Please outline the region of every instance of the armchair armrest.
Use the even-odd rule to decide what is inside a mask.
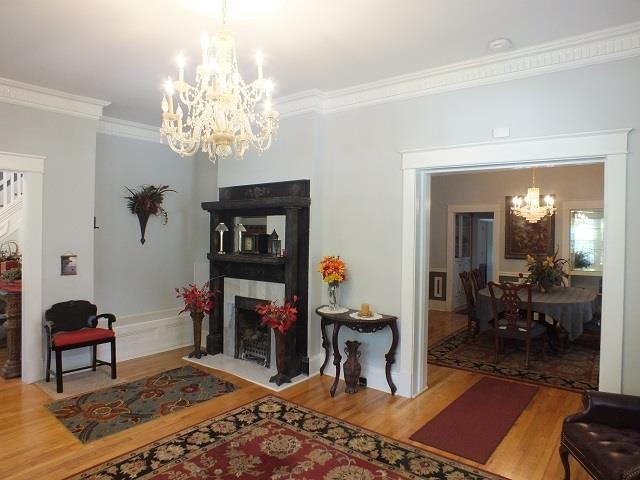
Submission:
[[[52,332],[54,327],[54,323],[51,321],[47,320],[43,320],[43,329],[44,327],[47,343],[49,345],[51,345],[52,339]]]
[[[565,423],[588,422],[603,424],[618,428],[624,428],[640,430],[640,397],[636,396],[594,391],[588,390],[583,395],[583,402],[585,409],[581,412],[570,416],[565,419]]]
[[[108,329],[112,331],[112,324],[116,322],[116,318],[114,314],[106,313],[105,314],[101,314],[96,316],[91,319],[92,325],[93,327],[97,326],[98,321],[100,318],[104,318],[108,320]]]

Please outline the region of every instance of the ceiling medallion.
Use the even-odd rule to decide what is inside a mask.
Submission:
[[[165,93],[161,102],[162,118],[161,134],[172,150],[183,156],[193,156],[199,151],[206,152],[213,163],[219,158],[234,155],[241,159],[251,145],[259,154],[268,149],[278,129],[278,113],[272,106],[273,81],[263,77],[264,56],[259,50],[256,55],[258,78],[250,83],[245,83],[238,70],[234,38],[226,28],[227,0],[223,0],[222,10],[222,26],[219,32],[210,39],[205,33],[202,38],[202,63],[196,68],[195,87],[184,81],[185,57],[181,52],[177,57],[178,80],[167,79],[165,83]]]
[[[532,171],[532,186],[528,189],[528,193],[524,198],[517,196],[513,197],[511,211],[516,215],[524,218],[529,223],[537,223],[546,216],[552,216],[556,211],[554,204],[554,197],[548,194],[544,198],[545,205],[540,205],[540,192],[539,188],[535,187],[535,168]]]

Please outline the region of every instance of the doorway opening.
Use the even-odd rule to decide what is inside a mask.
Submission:
[[[607,266],[602,273],[602,323],[605,327],[601,330],[599,372],[599,390],[619,393],[622,388],[623,333],[625,297],[626,203],[628,136],[631,129],[612,130],[520,139],[419,150],[403,153],[403,198],[402,281],[401,317],[408,327],[401,330],[401,365],[410,381],[408,389],[413,397],[427,388],[426,350],[423,346],[428,342],[429,320],[426,300],[430,267],[429,253],[433,216],[431,200],[432,177],[439,174],[566,165],[604,164],[604,214],[607,224],[603,247],[603,254]]]
[[[15,188],[21,188],[22,212],[18,236],[21,253],[21,290],[25,292],[20,301],[13,305],[12,310],[17,313],[21,319],[17,322],[20,328],[19,334],[15,336],[16,344],[14,350],[18,350],[19,373],[24,383],[33,383],[43,377],[44,360],[42,355],[43,253],[43,178],[45,157],[32,155],[4,152],[0,152],[0,171],[10,173],[7,177],[21,172],[21,183],[15,182]],[[11,192],[10,186],[4,191]]]
[[[512,207],[514,198],[520,198],[530,185],[532,168],[502,169],[492,171],[431,175],[431,244],[429,264],[437,267],[442,264],[442,244],[446,242],[446,272],[450,293],[445,303],[428,301],[426,307],[431,329],[427,354],[428,368],[445,367],[576,390],[598,388],[598,369],[600,332],[598,308],[603,267],[602,244],[605,221],[602,208],[604,193],[604,164],[550,166],[536,169],[542,196],[552,195],[556,209],[541,218],[523,219]],[[531,284],[532,302],[522,300],[521,321],[517,335],[504,339],[496,352],[494,324],[493,298],[487,282],[501,284]],[[549,293],[540,288],[540,280],[566,274],[553,280]],[[531,269],[527,258],[536,258],[544,270]],[[438,218],[447,217],[447,230],[439,229]],[[502,291],[495,289],[495,301],[500,309]],[[528,343],[524,337],[527,329],[536,338]],[[532,313],[528,324],[524,311],[530,304]],[[556,257],[557,267],[548,265],[548,257]],[[462,200],[465,204],[452,203]]]

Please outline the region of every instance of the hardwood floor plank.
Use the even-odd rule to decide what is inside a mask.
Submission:
[[[332,377],[315,376],[276,395],[317,411],[413,445],[424,450],[516,480],[543,480],[562,478],[563,472],[557,451],[563,417],[581,409],[580,394],[542,386],[486,465],[480,465],[468,460],[410,440],[412,434],[480,379],[483,375],[429,364],[429,389],[414,399],[406,399],[368,388],[353,395],[344,394],[345,383],[341,381],[335,399],[329,395]],[[221,371],[205,369],[211,373],[236,384],[241,389],[218,398],[83,445],[56,420],[44,406],[52,401],[38,386],[22,384],[19,380],[0,381],[0,396],[4,407],[0,413],[0,437],[4,446],[0,450],[0,478],[17,480],[39,478],[58,480],[123,454],[266,395],[275,394],[269,390]],[[129,381],[186,364],[181,358],[189,349],[181,349],[119,363],[119,376],[124,381]],[[466,316],[430,311],[429,344],[466,326]],[[572,480],[588,480],[588,475],[572,461]]]

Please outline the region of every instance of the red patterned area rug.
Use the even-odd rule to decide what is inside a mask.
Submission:
[[[364,480],[383,479],[388,480],[421,479],[444,480],[494,480],[503,478],[431,454],[273,396],[269,396],[204,422],[75,476],[71,479],[114,480],[144,479],[149,480],[229,480],[233,479],[278,480]]]
[[[51,403],[47,407],[69,431],[82,442],[86,443],[154,419],[214,398],[237,389],[235,385],[193,367],[185,366],[167,371],[136,381],[122,384]]]
[[[495,363],[495,348],[493,331],[485,331],[472,340],[468,339],[467,330],[463,329],[445,338],[428,349],[428,363],[442,366],[449,367],[536,384],[576,391],[582,391],[586,389],[598,390],[599,366],[599,348],[598,343],[585,338],[570,342],[566,352],[554,354],[547,351],[547,360],[543,362],[540,352],[540,343],[535,341],[532,347],[530,369],[525,369],[525,357],[524,342],[506,341],[504,352],[500,354],[499,363]]]

